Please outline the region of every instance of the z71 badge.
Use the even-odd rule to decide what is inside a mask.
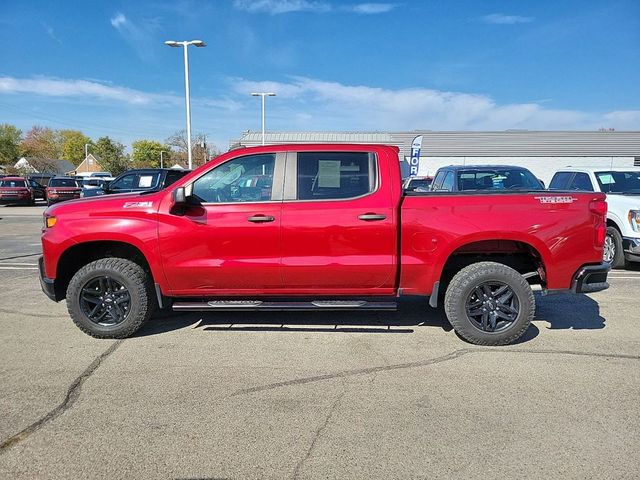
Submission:
[[[541,204],[571,204],[577,200],[577,198],[570,196],[546,196],[542,197],[533,197],[539,200]]]
[[[125,202],[123,206],[123,208],[149,208],[153,206],[153,202],[151,201],[143,201],[139,202]]]

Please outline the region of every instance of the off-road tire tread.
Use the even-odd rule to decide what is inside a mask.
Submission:
[[[529,327],[535,313],[535,299],[532,289],[523,277],[516,271],[510,267],[496,262],[478,262],[465,267],[454,276],[446,290],[444,306],[446,314],[455,331],[466,340],[476,345],[489,346],[507,345],[513,343],[523,335]],[[478,283],[478,276],[495,276],[498,281],[508,280],[511,287],[515,290],[520,286],[521,291],[517,292],[520,303],[521,315],[524,315],[522,325],[512,331],[507,331],[508,335],[503,337],[484,338],[481,334],[470,322],[467,318],[458,318],[456,310],[460,303],[464,301],[463,292],[470,283]],[[505,274],[506,279],[498,277]]]
[[[113,257],[108,257],[91,262],[78,270],[71,280],[67,289],[66,300],[68,312],[76,326],[85,333],[95,338],[106,339],[116,339],[127,338],[137,331],[152,316],[154,309],[154,299],[149,276],[139,265],[132,261],[123,258]],[[125,328],[111,332],[100,332],[91,330],[81,320],[82,313],[76,310],[76,304],[74,299],[84,283],[85,276],[97,270],[114,270],[131,281],[131,289],[137,289],[139,300],[137,317],[124,320],[127,324]]]

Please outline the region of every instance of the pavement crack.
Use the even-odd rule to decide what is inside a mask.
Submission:
[[[34,313],[15,310],[0,309],[0,313],[12,314],[30,317],[41,318],[68,318],[68,314],[53,315],[51,314]]]
[[[330,421],[347,391],[346,385],[342,382],[344,387],[342,391],[330,408],[322,424],[317,429],[309,447],[304,456],[296,465],[292,478],[295,480],[299,478],[304,464],[311,456],[316,447],[317,443],[324,433],[328,426]]]
[[[0,261],[10,260],[13,259],[29,257],[34,256],[42,255],[42,253],[40,251],[39,253],[35,253],[31,254],[20,255],[8,257],[0,258]]]
[[[569,350],[535,349],[497,348],[462,348],[442,356],[420,361],[348,370],[329,374],[317,375],[241,389],[234,392],[226,398],[242,395],[250,394],[284,387],[300,385],[339,378],[343,379],[355,376],[361,376],[391,371],[423,367],[455,360],[467,354],[484,353],[538,354],[549,354],[621,359],[628,360],[640,360],[640,355],[573,351]]]
[[[84,382],[95,373],[104,360],[110,356],[121,345],[124,340],[118,340],[112,344],[102,353],[95,358],[91,363],[71,384],[68,388],[64,399],[60,404],[36,421],[18,433],[0,442],[0,455],[16,444],[21,442],[28,438],[31,434],[39,430],[52,421],[71,408],[78,398],[81,392],[81,388]]]

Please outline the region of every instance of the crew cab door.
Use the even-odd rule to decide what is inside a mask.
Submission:
[[[275,292],[283,286],[280,271],[280,233],[284,154],[268,153],[249,155],[235,158],[214,167],[186,186],[188,205],[160,215],[159,222],[160,251],[167,280],[174,295],[186,295],[227,294],[231,295]]]
[[[282,206],[282,271],[284,288],[302,293],[369,294],[391,292],[394,286],[397,265],[396,244],[396,215],[392,200],[388,170],[382,173],[375,154],[366,152],[291,152],[287,153],[284,198]]]

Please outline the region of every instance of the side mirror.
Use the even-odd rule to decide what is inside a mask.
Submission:
[[[187,202],[185,188],[183,187],[178,187],[173,191],[173,195],[174,205],[186,205]]]

